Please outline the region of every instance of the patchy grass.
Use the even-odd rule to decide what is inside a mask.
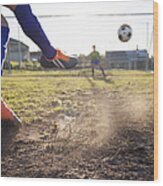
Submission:
[[[90,69],[85,70],[61,71],[13,71],[11,75],[5,74],[2,78],[2,96],[10,107],[19,115],[22,120],[24,125],[19,128],[19,133],[9,130],[3,131],[2,144],[2,176],[27,177],[82,178],[128,180],[153,180],[153,160],[154,156],[153,151],[153,120],[153,74],[147,72],[115,70],[106,73],[109,74],[105,80],[102,77],[100,71],[96,71],[96,79],[92,79]]]
[[[5,71],[2,80],[2,96],[7,103],[22,119],[25,123],[33,121],[33,119],[38,117],[38,113],[44,113],[45,106],[49,105],[49,110],[46,110],[46,112],[58,112],[63,110],[65,108],[61,105],[53,106],[52,104],[54,97],[58,97],[63,94],[66,95],[70,95],[77,92],[93,89],[109,89],[116,92],[117,91],[127,95],[134,94],[140,94],[138,93],[151,94],[152,97],[153,89],[153,74],[148,72],[138,71],[134,71],[114,70],[107,72],[110,76],[109,75],[105,81],[99,74],[102,72],[96,71],[97,76],[96,80],[91,78],[91,74],[89,69],[85,70],[59,71],[35,71],[15,70],[9,75]]]

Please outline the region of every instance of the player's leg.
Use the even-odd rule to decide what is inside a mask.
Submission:
[[[64,54],[59,50],[56,50],[51,44],[48,39],[39,22],[37,18],[32,12],[30,5],[18,5],[15,7],[8,5],[6,6],[11,9],[14,13],[25,34],[37,45],[38,45],[42,52],[43,52],[43,56],[41,58],[40,62],[43,67],[48,68],[54,68],[52,67],[61,68],[65,68],[65,69],[69,68],[73,68],[77,63],[78,62],[76,58],[68,56]]]
[[[94,67],[95,67],[93,63],[91,63],[92,76],[94,79],[94,70],[95,72]]]
[[[1,17],[1,76],[3,72],[4,61],[5,59],[7,43],[9,35],[9,31],[8,24],[6,20],[3,16],[2,14]],[[14,118],[12,114],[8,108],[7,106],[1,98],[1,120],[14,120]]]
[[[106,75],[102,66],[99,64],[99,67],[101,71],[104,78],[106,77]]]
[[[9,29],[8,24],[6,20],[3,16],[2,14],[1,16],[1,74],[2,76],[4,62],[6,54],[8,38],[9,38]],[[13,112],[12,110],[8,108],[7,104],[4,102],[2,98],[1,99],[1,121],[5,121],[18,122],[20,121],[17,117]]]
[[[9,29],[8,24],[6,20],[2,14],[1,15],[1,75],[2,75],[5,57],[7,48],[7,43],[9,36]]]
[[[15,114],[7,105],[3,100],[1,97],[1,121],[4,122],[9,122],[7,121],[14,123],[14,124],[21,123],[21,121]]]

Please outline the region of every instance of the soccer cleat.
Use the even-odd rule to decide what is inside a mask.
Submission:
[[[1,98],[1,122],[3,122],[4,123],[9,121],[10,122],[14,124],[20,124],[21,122],[21,121],[16,115],[10,108],[9,109],[7,105]]]
[[[42,67],[47,68],[52,68],[65,69],[69,69],[73,68],[77,65],[78,61],[75,57],[70,57],[64,54],[59,50],[57,50],[56,56],[52,59],[48,59],[44,56],[42,54],[40,61],[40,65],[41,63]]]

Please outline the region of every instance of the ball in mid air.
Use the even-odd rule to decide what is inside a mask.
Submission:
[[[119,37],[120,41],[125,42],[129,41],[131,39],[132,35],[132,29],[129,25],[125,24],[124,24],[119,28],[118,33],[118,39]]]

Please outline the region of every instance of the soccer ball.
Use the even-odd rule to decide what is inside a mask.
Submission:
[[[118,33],[118,39],[119,37],[120,41],[125,42],[129,41],[131,39],[132,33],[132,29],[129,25],[125,24],[124,24],[119,28]]]

